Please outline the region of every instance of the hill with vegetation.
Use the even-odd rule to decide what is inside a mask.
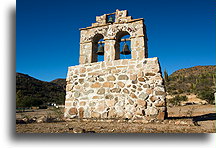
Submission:
[[[195,94],[200,98],[209,102],[209,103],[213,103],[214,101],[214,94],[216,86],[215,87],[216,81],[215,82],[216,74],[216,66],[194,66],[196,67],[187,68],[178,70],[173,73],[169,76],[168,76],[166,70],[164,73],[165,86],[168,94],[171,95],[190,94]]]
[[[65,90],[66,90],[66,79],[56,79],[50,82],[53,83],[54,83],[60,86]]]
[[[51,103],[64,104],[65,92],[63,81],[62,79],[60,84],[58,79],[51,82],[47,82],[36,79],[28,75],[20,73],[16,73],[16,103],[17,107],[26,107],[43,105],[49,103]]]
[[[166,90],[169,95],[173,95],[175,96],[173,100],[176,102],[184,101],[188,99],[180,95],[185,94],[195,94],[200,98],[207,101],[212,104],[214,101],[214,94],[216,86],[215,87],[216,70],[216,66],[194,66],[196,67],[187,68],[178,70],[168,76],[166,70],[164,73],[164,77]],[[50,103],[64,104],[65,97],[66,79],[57,79],[50,82],[47,82],[36,79],[28,75],[20,73],[16,73],[16,101],[17,107],[27,107],[44,105]]]

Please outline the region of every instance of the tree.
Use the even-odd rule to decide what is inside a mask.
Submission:
[[[16,93],[16,107],[18,108],[19,107],[23,107],[24,105],[22,99],[23,101],[23,95],[21,90],[18,90]]]
[[[169,80],[168,74],[165,68],[164,73],[164,78],[165,82],[168,82]]]
[[[210,104],[214,104],[215,102],[214,92],[209,90],[204,90],[198,93],[198,97],[204,100],[205,100]]]

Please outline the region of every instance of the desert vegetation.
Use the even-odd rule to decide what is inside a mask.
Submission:
[[[48,104],[53,103],[60,104],[64,104],[65,92],[65,86],[66,82],[62,81],[61,79],[57,81],[57,80],[53,82],[44,82],[24,74],[18,73],[16,75],[16,107],[19,108],[28,108],[34,106],[41,107]]]
[[[180,95],[185,95],[194,94],[199,98],[205,100],[210,104],[214,104],[215,102],[214,94],[216,90],[216,88],[215,84],[216,80],[215,81],[216,76],[215,72],[216,70],[216,66],[195,66],[195,67],[184,69],[179,70],[175,72],[168,76],[167,72],[165,71],[164,70],[164,75],[165,85],[168,95],[171,95],[175,97],[170,101],[176,105],[178,105],[181,103],[178,101],[186,101],[184,96]]]

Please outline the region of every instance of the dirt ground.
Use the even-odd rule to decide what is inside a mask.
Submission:
[[[69,121],[62,121],[60,120],[55,122],[43,123],[16,124],[16,132],[19,133],[216,133],[216,123],[215,125],[216,118],[216,110],[215,105],[188,105],[186,106],[168,107],[168,118],[162,122],[150,123],[144,123],[138,122],[134,123],[130,121],[115,120],[109,120],[106,122],[98,120],[81,121],[76,119]],[[60,118],[61,114],[60,110],[47,109],[39,110],[30,110],[26,112],[16,113],[16,118],[21,119],[24,117],[34,117],[38,118],[42,116],[52,116],[56,118]]]

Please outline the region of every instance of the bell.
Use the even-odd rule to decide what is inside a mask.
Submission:
[[[100,44],[98,48],[98,51],[96,53],[99,55],[104,55],[104,48],[102,44]]]
[[[131,54],[131,51],[130,51],[128,46],[125,42],[123,48],[123,49],[120,53],[124,55],[128,55]]]
[[[114,23],[114,19],[111,15],[108,20],[108,23]]]

